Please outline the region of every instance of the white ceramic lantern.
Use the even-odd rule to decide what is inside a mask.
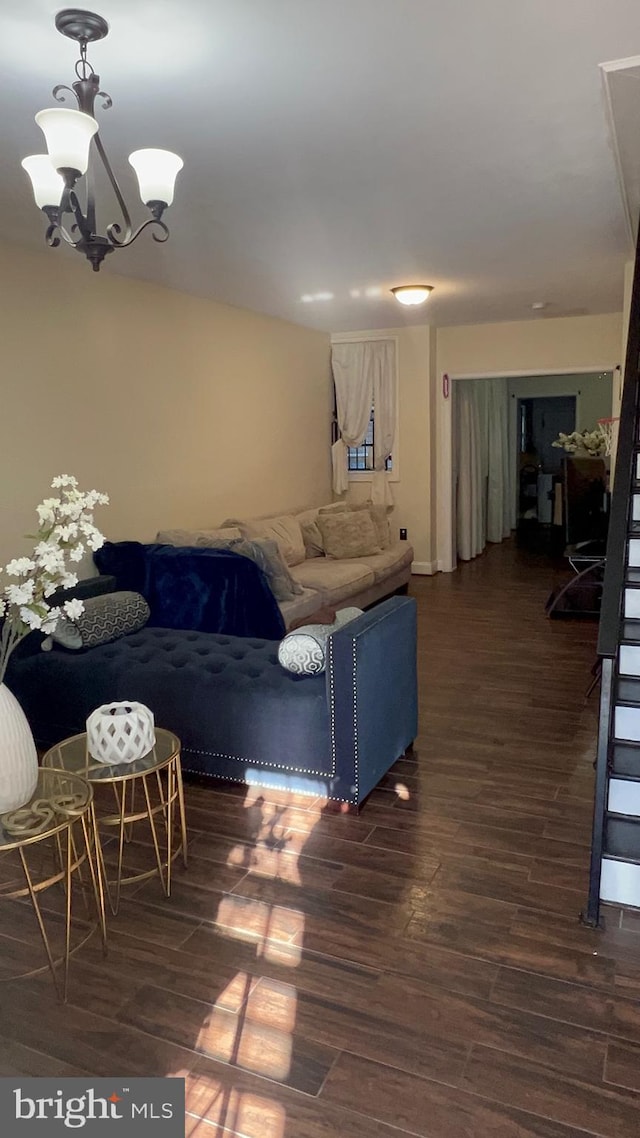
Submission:
[[[90,714],[86,723],[88,749],[91,756],[100,762],[107,764],[120,764],[131,763],[148,753],[155,743],[154,715],[144,704],[130,701],[121,701],[99,707]]]

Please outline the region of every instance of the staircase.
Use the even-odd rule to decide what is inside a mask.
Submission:
[[[640,908],[640,391],[639,374],[640,352],[640,242],[636,256],[613,494],[612,498],[598,645],[602,672],[589,900],[583,919],[589,925],[599,924],[601,901]]]

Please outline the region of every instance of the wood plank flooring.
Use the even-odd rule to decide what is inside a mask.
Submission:
[[[587,890],[597,698],[585,705],[597,630],[593,624],[547,620],[542,606],[554,582],[554,570],[508,542],[448,576],[412,579],[411,592],[418,599],[421,726],[414,752],[397,762],[357,817],[325,812],[322,803],[231,787],[187,786],[191,865],[177,875],[170,903],[153,880],[127,892],[119,917],[110,921],[110,952],[104,961],[95,936],[72,959],[69,1005],[60,1009],[47,975],[0,984],[0,1074],[183,1075],[187,1081],[187,1134],[192,1138],[395,1138],[406,1134],[435,1138],[636,1138],[640,1132],[640,915],[608,908],[603,930],[587,930],[577,921]],[[31,964],[40,946],[26,905],[0,907],[0,982],[25,958]],[[151,853],[142,833],[128,851],[132,863],[146,866]],[[53,921],[59,920],[60,900],[47,899]]]

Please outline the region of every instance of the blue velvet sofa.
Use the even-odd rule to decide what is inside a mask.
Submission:
[[[98,704],[125,699],[141,701],[153,710],[157,724],[175,732],[181,738],[183,769],[210,777],[321,796],[358,806],[413,740],[417,732],[416,607],[412,598],[392,597],[333,633],[328,639],[326,673],[303,677],[287,673],[277,662],[278,639],[149,626],[110,643],[73,652],[55,646],[53,651],[25,653],[14,661],[6,680],[23,706],[39,745],[47,746],[84,729],[87,716]],[[101,585],[97,578],[95,592],[114,585]]]

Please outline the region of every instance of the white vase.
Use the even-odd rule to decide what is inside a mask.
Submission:
[[[19,808],[29,801],[35,790],[38,777],[38,759],[36,747],[28,721],[18,701],[3,682],[0,686],[0,814]]]

